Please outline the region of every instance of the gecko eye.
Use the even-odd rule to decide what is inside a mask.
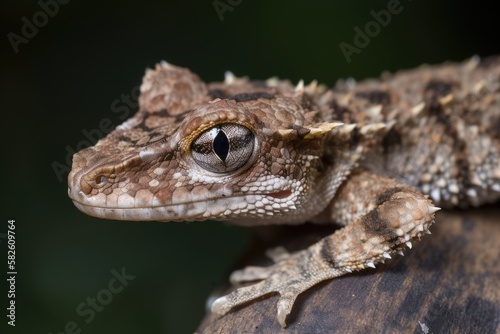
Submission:
[[[255,137],[252,131],[242,125],[229,123],[215,126],[201,133],[193,142],[191,146],[192,156],[196,163],[205,169],[215,173],[224,173],[233,171],[245,165],[251,157],[254,150]]]

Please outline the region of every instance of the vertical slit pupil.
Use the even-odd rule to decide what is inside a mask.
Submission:
[[[227,157],[229,150],[229,141],[225,133],[221,130],[220,129],[218,133],[216,136],[213,141],[213,149],[214,151],[220,159],[224,162]]]

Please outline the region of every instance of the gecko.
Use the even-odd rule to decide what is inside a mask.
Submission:
[[[499,200],[500,194],[500,57],[480,58],[476,56],[462,62],[420,67],[358,82],[353,79],[339,79],[331,89],[314,81],[307,85],[273,77],[264,81],[252,80],[226,72],[224,82],[206,83],[188,69],[163,62],[146,71],[140,90],[138,112],[93,146],[74,154],[72,169],[68,177],[68,194],[78,209],[91,216],[108,219],[135,221],[179,221],[224,220],[246,226],[312,223],[338,225],[336,231],[304,249],[291,253],[281,247],[268,251],[273,264],[266,267],[250,266],[232,273],[229,280],[235,285],[253,282],[213,301],[211,308],[214,313],[223,315],[235,307],[272,293],[279,293],[276,318],[283,327],[298,295],[317,283],[379,264],[408,248],[430,230],[439,208],[476,206]]]

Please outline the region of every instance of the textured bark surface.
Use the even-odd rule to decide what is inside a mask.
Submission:
[[[436,224],[431,227],[432,235],[426,236],[409,251],[405,251],[405,257],[398,256],[374,269],[365,270],[321,283],[300,295],[287,321],[287,329],[282,329],[276,319],[277,295],[271,295],[236,309],[221,317],[208,313],[198,328],[198,333],[498,333],[500,329],[500,211],[499,205],[471,210],[442,212],[437,215]],[[272,230],[275,238],[269,237],[256,243],[238,266],[271,264],[264,256],[264,249],[282,244],[289,249],[300,249],[317,240],[323,235],[331,231],[329,227],[307,225],[300,227],[286,227],[287,231],[277,228]],[[225,290],[224,295],[229,292],[230,288]]]

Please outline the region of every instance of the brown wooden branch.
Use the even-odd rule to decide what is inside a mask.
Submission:
[[[288,320],[288,328],[282,329],[276,319],[277,295],[271,295],[234,310],[222,317],[208,313],[198,328],[199,333],[498,333],[500,329],[500,218],[500,208],[490,207],[464,211],[440,212],[437,217],[439,221],[431,229],[432,235],[426,236],[402,257],[398,256],[377,268],[355,273],[321,283],[300,295]],[[309,225],[305,227],[294,227],[292,233],[275,239],[257,242],[250,250],[257,253],[257,259],[246,258],[238,266],[255,265],[269,265],[269,261],[265,259],[264,250],[270,243],[283,244],[290,249],[297,249],[313,242],[326,233],[325,227]]]

